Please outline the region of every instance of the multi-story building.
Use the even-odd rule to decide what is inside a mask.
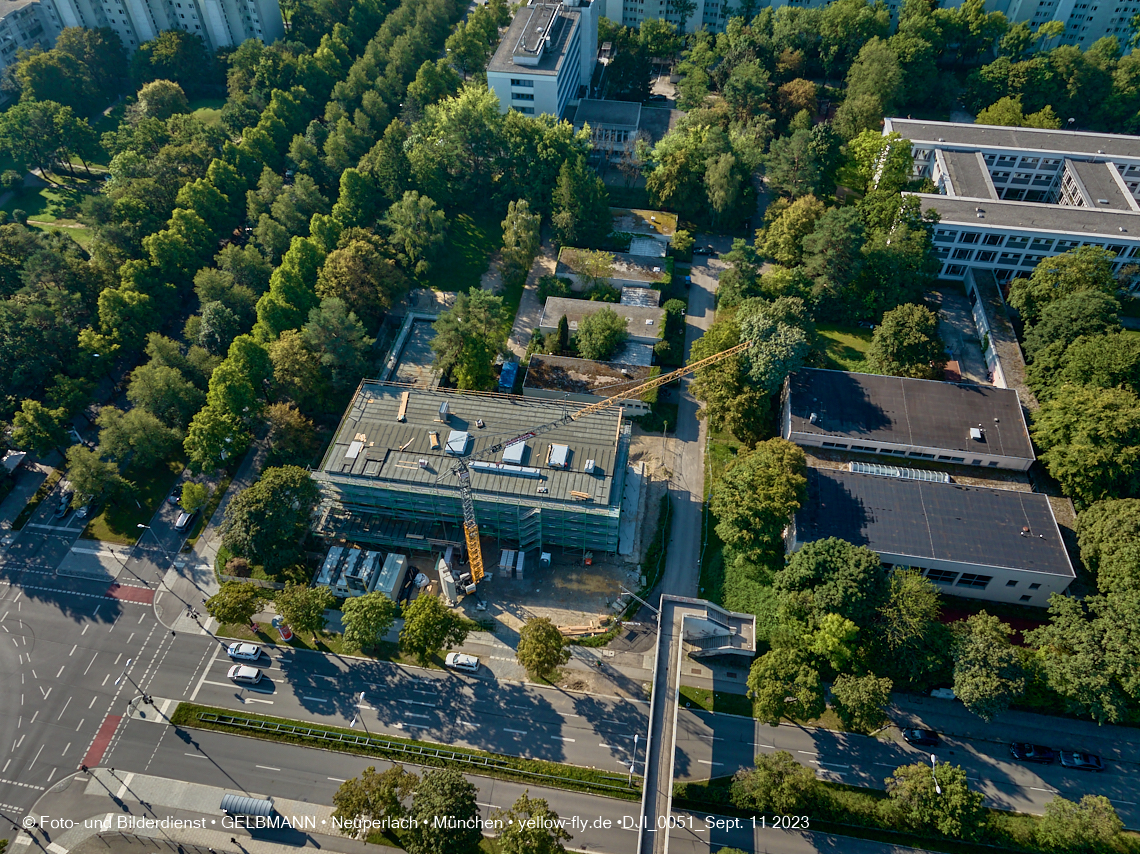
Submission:
[[[614,21],[636,29],[644,19],[662,19],[674,25],[681,25],[686,32],[694,32],[703,28],[711,32],[723,32],[727,21],[735,14],[734,9],[740,5],[738,0],[696,0],[695,9],[684,22],[670,0],[596,0],[605,4],[602,14]],[[775,7],[789,5],[788,0],[777,0],[768,4],[758,3],[757,10],[764,5]],[[820,2],[801,5],[824,5]]]
[[[358,389],[320,466],[313,474],[324,495],[316,531],[328,537],[403,551],[440,551],[463,544],[461,499],[453,469],[457,457],[468,457],[535,428],[562,419],[568,412],[567,404],[506,395],[420,389],[365,380]],[[623,492],[627,476],[630,427],[619,407],[598,412],[468,463],[477,520],[484,538],[497,538],[504,548],[530,550],[548,546],[618,553]]]
[[[56,9],[51,0],[0,0],[0,70],[14,63],[18,49],[31,49],[35,47],[50,48],[62,27]]]
[[[1132,16],[1140,12],[1140,0],[1085,0],[1081,3],[1076,0],[987,0],[985,5],[987,12],[1000,11],[1013,23],[1027,22],[1034,30],[1048,21],[1059,21],[1065,25],[1064,33],[1052,44],[1069,44],[1086,48],[1102,37],[1114,35],[1126,46],[1131,32],[1129,22]],[[948,7],[959,7],[965,0],[948,0],[941,5]]]
[[[238,45],[252,37],[268,44],[284,36],[284,26],[278,0],[43,0],[54,4],[62,26],[108,27],[116,32],[129,52],[166,30],[180,29],[200,36],[211,51]]]
[[[600,0],[565,0],[561,3],[536,1],[518,10],[487,67],[487,84],[498,96],[503,113],[513,108],[529,116],[548,113],[561,118],[568,107],[586,94],[597,57],[597,37]]]
[[[893,118],[886,121],[883,133],[895,131],[911,142],[915,177],[929,177],[939,190],[939,194],[916,194],[925,210],[936,211],[940,217],[934,233],[934,249],[942,260],[941,277],[962,280],[968,269],[990,269],[1001,283],[1030,272],[1044,259],[1083,246],[1100,246],[1116,254],[1115,272],[1140,261],[1140,137],[1078,132],[917,121]]]

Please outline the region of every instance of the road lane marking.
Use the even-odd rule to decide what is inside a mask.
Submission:
[[[109,679],[110,673],[108,673],[101,684],[101,687],[105,687],[106,683]]]
[[[89,710],[91,709],[98,698],[98,695],[93,695],[91,701],[89,705]]]
[[[326,703],[331,702],[330,698],[315,697],[302,695],[302,699],[305,700],[316,702]]]
[[[410,717],[425,719],[431,719],[431,716],[422,714],[408,713],[407,712],[407,716]]]
[[[57,673],[56,679],[60,679],[59,678],[65,668],[66,665],[62,665]]]
[[[817,756],[819,755],[818,752],[800,750],[796,751],[801,754]]]
[[[81,636],[85,635],[86,631],[90,628],[90,623],[86,624],[85,625],[82,632],[81,631]]]
[[[212,656],[203,669],[200,679],[191,696],[189,701],[193,704],[212,666],[218,655],[221,648],[220,645],[214,648]]]
[[[892,763],[888,763],[876,762],[875,765],[884,767],[895,768],[900,767],[897,765]]]
[[[334,782],[343,783],[348,782],[344,779],[340,778],[328,777],[327,779]]]
[[[274,701],[251,697],[244,697],[243,702],[247,704],[252,703],[273,704]]]
[[[706,760],[696,760],[700,764],[704,764],[712,766],[717,765],[722,765],[725,764],[721,762],[717,762]]]
[[[434,708],[438,705],[435,703],[431,703],[403,698],[396,698],[396,701],[399,702],[418,705],[433,708]]]
[[[816,760],[818,765],[822,766],[826,765],[835,768],[850,768],[850,765],[839,764],[821,761]]]
[[[52,687],[49,687],[45,693],[42,688],[42,686],[40,690],[43,692],[43,699],[46,700],[50,694],[52,690]]]
[[[551,737],[560,741],[574,743],[576,739],[572,738],[559,736],[556,735]]]
[[[132,641],[135,634],[135,632],[132,632],[129,637],[127,643],[128,647],[130,645]]]
[[[527,735],[529,731],[522,731],[508,728],[504,728],[504,732],[509,732],[515,734],[523,735]]]
[[[73,648],[69,654],[69,657],[73,655],[77,648],[77,642],[73,647]]]
[[[69,742],[62,752],[61,755],[62,756],[66,755],[72,744],[72,742]]]
[[[185,752],[184,755],[195,758],[208,758],[201,754]]]
[[[477,805],[483,806],[496,809],[502,809],[497,805],[476,801]]]
[[[35,756],[30,764],[29,763],[28,770],[30,771],[35,764],[43,750],[44,746],[45,745],[41,744]]]
[[[260,769],[280,772],[282,769],[270,766],[255,765],[255,767]]]
[[[137,624],[141,624],[145,618],[146,614],[145,610],[140,616],[140,618]]]
[[[85,721],[85,719],[81,719],[81,720],[77,726],[76,731],[77,732],[82,728],[83,724]]]
[[[72,698],[73,697],[69,696],[63,708],[60,713],[57,717],[57,721],[61,719],[69,704]]]

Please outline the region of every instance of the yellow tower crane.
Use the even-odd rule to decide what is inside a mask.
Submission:
[[[606,399],[583,407],[558,419],[539,426],[505,441],[495,443],[480,451],[473,453],[468,459],[474,461],[497,453],[506,448],[617,405],[622,401],[673,381],[720,362],[749,348],[752,342],[747,340],[733,347],[625,390]],[[465,458],[456,459],[452,472],[458,477],[462,504],[464,534],[467,547],[472,581],[477,584],[485,575],[469,469]]]

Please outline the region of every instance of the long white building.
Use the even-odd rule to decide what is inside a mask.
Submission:
[[[54,4],[49,0],[0,0],[0,71],[14,63],[18,49],[50,48],[62,28]]]

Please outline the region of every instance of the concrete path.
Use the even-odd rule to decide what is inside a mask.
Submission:
[[[0,503],[0,530],[11,530],[13,522],[52,471],[50,466],[36,462],[31,463],[25,462],[16,473],[16,481],[11,491]]]
[[[938,287],[927,296],[936,303],[939,320],[939,332],[950,353],[950,358],[958,362],[963,380],[989,385],[988,369],[984,359],[970,307],[964,292],[957,283],[940,282]]]
[[[525,356],[526,348],[532,337],[533,330],[537,328],[542,316],[543,304],[539,301],[537,292],[538,280],[543,276],[556,273],[557,257],[553,243],[549,240],[544,240],[539,254],[536,258],[528,275],[518,311],[508,341],[508,347],[520,359]]]

